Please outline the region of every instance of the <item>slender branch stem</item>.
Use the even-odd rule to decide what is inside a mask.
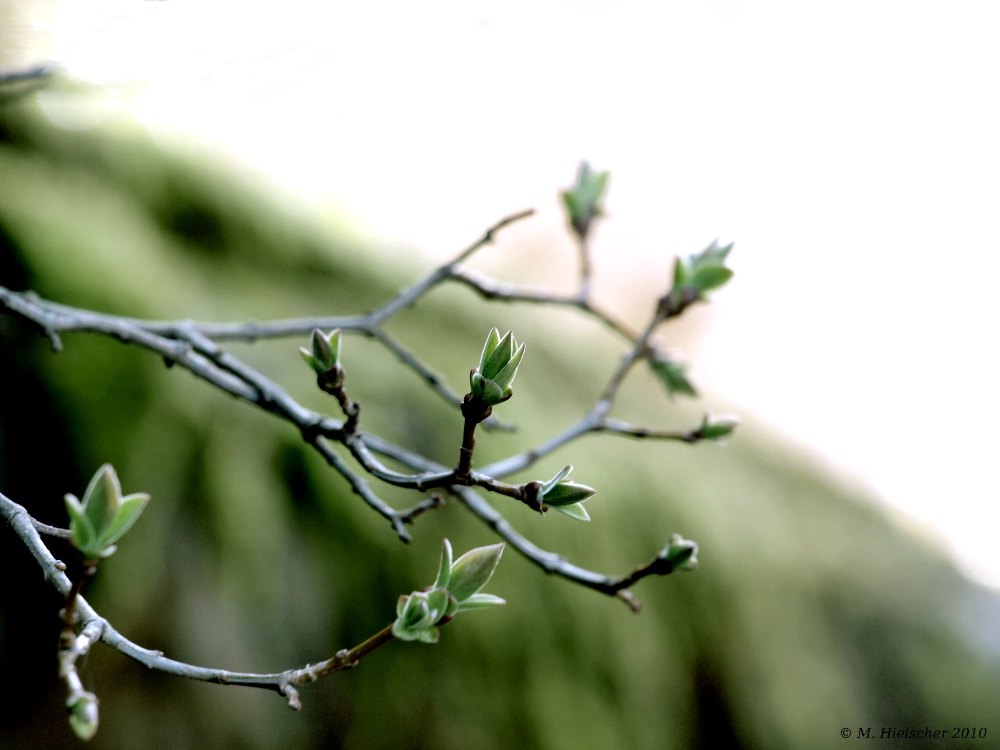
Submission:
[[[507,302],[524,302],[536,304],[571,307],[576,308],[595,318],[630,342],[638,335],[632,328],[610,313],[597,306],[589,297],[589,286],[571,295],[553,293],[546,289],[521,286],[487,277],[471,269],[456,266],[448,277],[469,287],[486,299]]]
[[[342,460],[330,442],[341,443],[366,473],[393,486],[423,491],[439,488],[459,496],[470,510],[539,566],[584,585],[621,596],[619,582],[638,578],[609,578],[562,562],[523,539],[472,487],[519,500],[539,511],[522,485],[510,485],[497,479],[523,469],[586,433],[602,431],[632,436],[696,442],[697,430],[685,433],[651,430],[607,418],[619,387],[635,363],[649,355],[651,335],[660,322],[679,314],[697,299],[663,296],[649,325],[639,334],[591,303],[589,248],[582,242],[580,289],[576,295],[564,296],[506,285],[476,275],[458,265],[493,240],[496,232],[534,213],[526,210],[501,219],[464,251],[368,315],[276,321],[268,323],[196,323],[192,321],[143,321],[82,310],[39,299],[31,293],[16,293],[0,286],[0,307],[37,325],[59,351],[62,332],[92,332],[144,347],[222,390],[297,426],[306,442],[348,481],[353,491],[389,522],[403,542],[411,538],[405,527],[422,513],[444,504],[439,494],[424,500],[409,510],[396,510],[386,503]],[[489,411],[473,414],[441,378],[381,327],[386,320],[414,304],[434,286],[451,278],[466,284],[487,298],[573,306],[599,319],[631,343],[596,404],[578,422],[534,448],[495,463],[479,472],[472,471],[476,424],[499,425]],[[462,447],[456,468],[451,471],[410,451],[362,431],[358,424],[359,406],[343,393],[335,394],[347,420],[342,423],[301,406],[278,385],[221,347],[219,341],[260,339],[308,333],[316,328],[339,328],[373,338],[431,386],[447,402],[461,406],[465,418]],[[417,473],[408,474],[387,468],[374,454],[392,458]],[[43,532],[63,535],[60,530],[38,525]]]
[[[391,624],[350,650],[344,649],[322,663],[268,674],[245,673],[201,667],[166,658],[162,652],[146,649],[129,640],[111,626],[109,622],[98,614],[79,593],[88,576],[85,572],[72,583],[65,573],[65,565],[54,558],[35,529],[35,522],[25,508],[0,493],[0,513],[37,560],[46,578],[68,599],[62,615],[64,626],[60,639],[60,670],[72,693],[84,691],[75,669],[75,660],[88,652],[91,646],[99,640],[152,669],[192,679],[216,683],[269,689],[284,695],[291,707],[297,710],[301,707],[296,688],[337,671],[353,667],[363,658],[393,639]],[[81,626],[79,636],[73,633],[77,620]]]
[[[38,521],[32,518],[32,522],[35,528],[39,533],[63,539],[70,539],[72,535],[69,529],[65,529],[48,525]]]
[[[456,481],[467,482],[470,474],[475,443],[475,432],[477,425],[489,417],[493,409],[479,398],[469,393],[464,398],[461,409],[464,417],[463,438],[458,464],[454,473]]]
[[[674,431],[654,430],[634,425],[619,420],[603,419],[598,430],[642,439],[646,438],[660,440],[669,440],[687,443],[695,443],[704,439],[703,433],[697,428],[686,431]]]
[[[376,327],[400,311],[412,305],[432,288],[446,279],[457,264],[465,260],[478,250],[493,242],[495,233],[511,224],[533,215],[535,209],[528,209],[503,218],[487,230],[482,237],[460,253],[457,257],[436,269],[426,277],[398,295],[381,308],[372,313],[370,319]]]
[[[584,299],[589,298],[591,283],[591,256],[589,243],[586,235],[582,236],[578,234],[576,235],[580,259],[580,297]]]

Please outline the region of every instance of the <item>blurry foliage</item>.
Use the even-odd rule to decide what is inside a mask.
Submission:
[[[148,671],[103,645],[95,647],[83,672],[101,699],[102,729],[90,746],[184,748],[569,748],[825,747],[840,743],[840,727],[985,726],[999,734],[1000,665],[981,613],[996,602],[945,564],[937,553],[898,530],[876,507],[836,486],[747,429],[725,449],[588,436],[572,446],[576,475],[601,489],[588,524],[560,523],[515,506],[503,508],[528,536],[592,568],[617,572],[655,553],[675,529],[701,545],[697,574],[642,581],[636,592],[646,607],[635,617],[620,602],[545,575],[510,551],[490,584],[509,606],[444,629],[438,646],[393,643],[353,670],[304,688],[299,715],[269,693],[190,682]],[[62,354],[22,323],[0,317],[0,489],[44,522],[66,526],[63,493],[82,490],[98,465],[110,460],[127,486],[149,492],[154,500],[88,591],[90,601],[132,640],[188,662],[237,670],[275,671],[317,660],[358,642],[393,619],[398,594],[421,587],[433,575],[443,536],[461,550],[497,540],[456,503],[417,519],[413,543],[406,547],[284,423],[221,394],[145,353],[93,335],[66,335]],[[0,107],[0,273],[4,284],[66,303],[137,317],[239,320],[367,311],[427,269],[388,264],[374,248],[349,246],[217,167],[163,148],[140,132],[118,129],[71,131],[54,128],[28,102]],[[592,403],[619,356],[612,336],[586,320],[562,342],[543,323],[547,310],[485,303],[464,290],[448,288],[428,297],[392,326],[457,385],[491,325],[518,330],[533,348],[504,417],[522,425],[518,434],[481,434],[478,465],[563,428]],[[14,536],[1,529],[0,564],[7,575],[0,602],[0,671],[9,687],[0,708],[0,747],[72,747],[54,660],[60,601]],[[342,355],[352,396],[365,404],[364,426],[450,463],[460,441],[461,417],[369,341],[347,336]],[[313,409],[332,411],[295,351],[304,341],[280,340],[231,347]],[[696,418],[685,404],[669,404],[652,373],[636,372],[619,408],[641,411],[647,424],[687,426]],[[581,362],[575,342],[607,353],[597,365]],[[549,477],[568,461],[558,454],[534,472]],[[73,559],[64,543],[51,543],[56,556]],[[912,739],[907,748],[939,746]]]

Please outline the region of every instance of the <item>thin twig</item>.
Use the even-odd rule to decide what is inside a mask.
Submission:
[[[629,326],[608,312],[595,305],[589,297],[589,288],[581,290],[574,294],[555,294],[546,289],[522,286],[489,278],[472,269],[457,267],[449,274],[449,279],[459,282],[469,287],[486,299],[507,302],[523,302],[576,308],[596,318],[628,341],[633,341],[638,334]]]
[[[371,314],[371,319],[374,325],[380,325],[398,312],[412,305],[432,288],[447,278],[455,266],[483,247],[493,242],[495,234],[507,226],[533,215],[535,209],[528,209],[503,218],[487,230],[482,237],[460,253],[457,257],[436,269],[423,279],[400,293],[386,304]]]

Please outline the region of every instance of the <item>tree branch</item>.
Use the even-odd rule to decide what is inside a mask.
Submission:
[[[70,635],[63,650],[69,664],[89,652],[94,643],[101,641],[151,669],[191,679],[220,684],[245,686],[272,690],[285,696],[289,706],[296,710],[301,708],[297,688],[334,672],[353,667],[363,658],[393,639],[391,624],[354,648],[342,650],[329,659],[320,663],[269,674],[245,673],[197,666],[167,658],[162,652],[141,647],[122,635],[81,596],[72,595],[74,611],[66,611],[65,618],[79,621],[81,631],[74,637]],[[23,507],[0,493],[0,513],[36,559],[45,577],[62,596],[69,597],[74,593],[74,585],[65,573],[66,565],[54,558],[35,529],[37,523]],[[74,685],[75,669],[64,668],[66,678]]]
[[[493,225],[475,243],[370,314],[359,316],[287,320],[262,323],[196,323],[192,321],[147,321],[97,313],[42,300],[30,292],[18,293],[0,286],[0,306],[39,327],[57,352],[62,345],[60,334],[70,332],[96,333],[146,348],[232,396],[248,402],[296,426],[306,442],[349,482],[353,492],[389,522],[402,541],[411,539],[406,527],[420,514],[444,504],[437,494],[407,510],[396,510],[383,501],[342,459],[330,442],[341,443],[365,473],[393,486],[420,491],[442,489],[460,498],[463,504],[520,552],[543,569],[637,605],[625,589],[646,574],[643,567],[624,577],[614,578],[573,566],[554,554],[540,549],[520,535],[473,487],[519,500],[537,511],[543,508],[521,485],[506,484],[498,479],[529,467],[536,461],[587,433],[600,431],[631,436],[692,442],[702,438],[696,430],[684,433],[652,430],[607,418],[620,386],[635,363],[649,356],[652,333],[662,322],[679,314],[698,298],[670,293],[662,297],[647,327],[638,334],[594,306],[589,299],[590,252],[582,240],[580,291],[574,296],[553,295],[540,290],[527,290],[476,276],[458,265],[493,240],[496,232],[533,214],[531,210],[512,214]],[[533,448],[497,462],[478,472],[471,471],[474,438],[466,425],[463,451],[456,467],[450,470],[406,449],[364,432],[357,423],[357,409],[350,409],[345,423],[306,409],[287,394],[283,388],[220,346],[220,340],[247,341],[308,333],[317,328],[337,327],[375,339],[422,379],[449,404],[461,406],[462,401],[443,379],[381,327],[387,319],[411,306],[436,285],[451,278],[469,286],[487,298],[573,306],[603,322],[632,343],[591,410],[575,424]],[[393,459],[417,473],[408,474],[384,466],[375,454]],[[354,404],[342,393],[341,406]],[[488,425],[496,419],[489,416],[482,424]]]

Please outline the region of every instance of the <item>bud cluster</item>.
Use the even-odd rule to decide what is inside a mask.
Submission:
[[[660,300],[661,314],[667,317],[677,316],[691,303],[707,300],[707,293],[725,285],[733,275],[733,271],[725,266],[726,259],[733,247],[732,243],[722,246],[715,242],[699,253],[684,257],[679,257],[675,259],[673,283],[670,292]]]
[[[318,385],[323,390],[329,393],[333,393],[343,385],[344,371],[340,363],[341,343],[341,328],[334,329],[329,334],[325,334],[317,327],[311,334],[311,351],[301,346],[299,351],[305,361],[316,372]]]
[[[480,592],[493,575],[504,549],[503,543],[472,549],[453,562],[451,543],[445,538],[437,577],[432,587],[423,591],[416,591],[400,597],[397,604],[397,618],[392,627],[392,634],[400,640],[436,643],[439,637],[438,626],[445,624],[462,611],[500,606],[506,603],[502,598]]]
[[[70,522],[71,542],[87,560],[97,561],[113,554],[116,548],[114,543],[124,535],[136,521],[150,499],[147,493],[137,493],[123,497],[117,474],[111,464],[104,464],[97,471],[86,489],[82,501],[72,494],[65,494],[65,503]]]
[[[501,338],[497,328],[493,328],[489,333],[481,355],[479,366],[470,372],[470,387],[472,397],[480,400],[489,408],[509,399],[513,393],[511,386],[525,350],[523,342],[519,347],[510,330]]]

